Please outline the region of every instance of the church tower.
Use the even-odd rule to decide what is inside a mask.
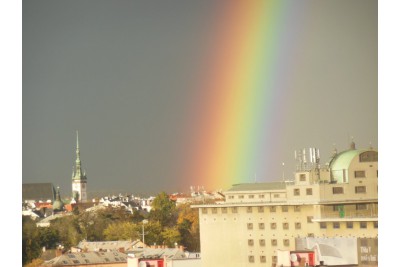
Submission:
[[[77,133],[77,140],[76,153],[76,157],[75,166],[73,167],[72,178],[72,196],[76,202],[86,202],[87,200],[87,180],[86,173],[82,172],[82,168],[80,158],[79,141],[78,134],[78,130]]]

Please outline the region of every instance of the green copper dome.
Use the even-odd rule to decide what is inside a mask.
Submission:
[[[59,190],[59,186],[57,189],[56,195],[56,199],[53,203],[53,211],[62,211],[64,207],[64,203],[61,200]]]

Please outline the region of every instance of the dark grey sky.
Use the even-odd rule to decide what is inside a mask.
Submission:
[[[189,129],[197,123],[190,114],[197,88],[194,83],[201,80],[200,73],[207,65],[208,58],[204,56],[213,44],[210,33],[222,22],[219,15],[226,7],[222,1],[66,1],[24,1],[22,10],[23,26],[23,89],[22,93],[23,167],[22,182],[50,182],[61,187],[62,194],[71,195],[71,173],[75,158],[75,131],[79,130],[82,163],[88,174],[89,191],[117,190],[127,192],[187,191],[192,184],[191,177],[178,177],[188,154]],[[280,153],[282,157],[271,164],[278,165],[285,161],[285,172],[289,174],[294,170],[293,150],[305,147],[319,147],[324,160],[329,156],[335,142],[339,150],[346,149],[352,135],[358,147],[378,146],[378,84],[377,1],[310,1],[297,2],[303,14],[297,54],[292,69],[296,74],[288,83],[294,90],[289,99],[282,100],[282,105],[288,106],[282,133],[284,140]],[[277,167],[271,178],[260,178],[273,181],[282,171]]]

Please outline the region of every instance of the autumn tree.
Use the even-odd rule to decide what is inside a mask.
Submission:
[[[149,215],[149,219],[152,221],[156,221],[160,223],[162,227],[171,226],[175,225],[176,213],[175,203],[169,199],[169,197],[164,191],[156,196],[152,203],[152,208]]]
[[[190,207],[190,204],[182,204],[177,207],[178,215],[177,223],[177,227],[180,233],[181,237],[182,244],[190,251],[200,251],[200,237],[199,220],[198,209],[194,209]]]

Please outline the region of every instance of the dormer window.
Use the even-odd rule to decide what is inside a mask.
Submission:
[[[299,181],[303,182],[306,181],[306,175],[304,174],[300,174]]]

